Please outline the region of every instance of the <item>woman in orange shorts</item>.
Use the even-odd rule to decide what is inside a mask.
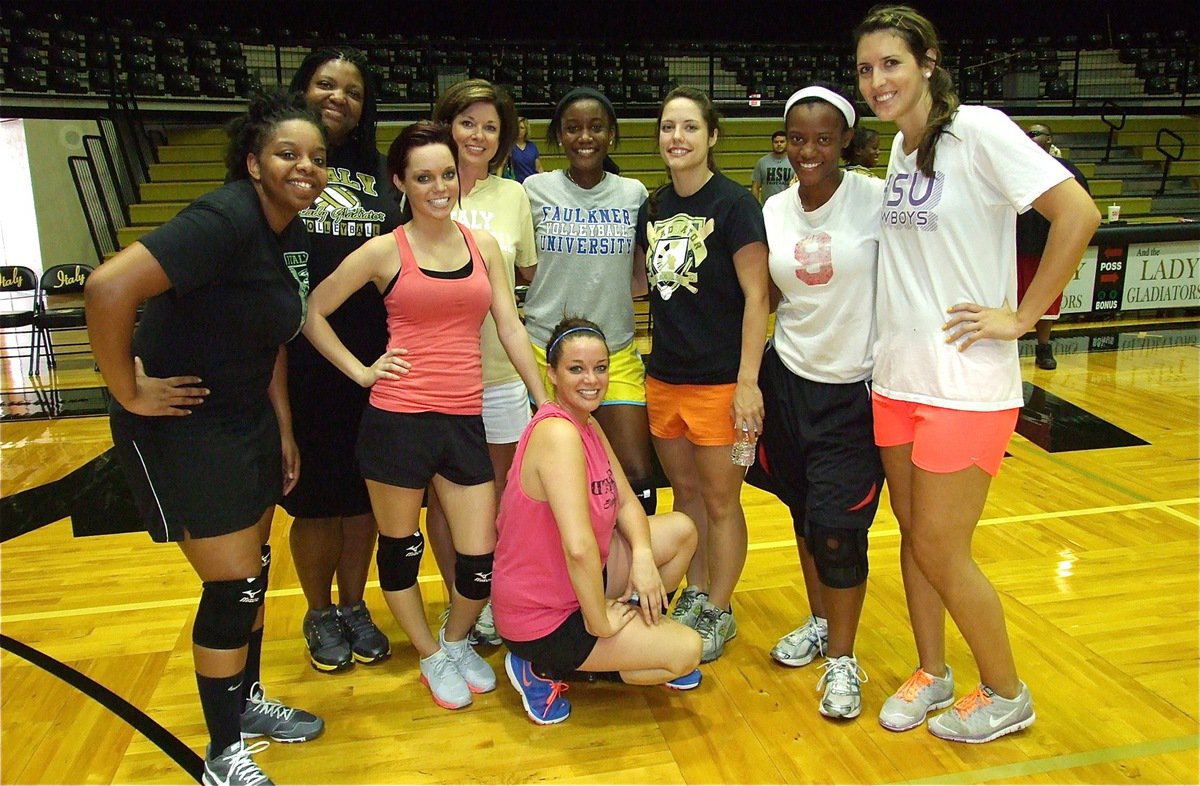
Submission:
[[[700,541],[687,573],[688,583],[672,616],[698,630],[704,642],[702,662],[715,660],[736,631],[730,600],[745,561],[748,535],[739,496],[745,468],[731,462],[730,448],[739,437],[756,440],[762,426],[763,400],[757,383],[768,316],[766,232],[760,207],[748,190],[716,171],[712,153],[719,134],[717,111],[702,91],[680,87],[667,94],[658,117],[659,147],[672,181],[651,194],[638,217],[638,244],[645,252],[651,302],[653,347],[647,362],[647,413],[654,445],[673,490],[675,510],[687,513],[696,523]]]
[[[876,6],[856,29],[858,87],[876,116],[899,126],[889,161],[881,219],[877,313],[879,337],[873,378],[875,428],[893,508],[901,529],[901,567],[919,661],[918,669],[882,707],[879,722],[891,731],[919,727],[929,712],[954,703],[954,680],[945,660],[945,611],[949,611],[976,659],[981,683],[952,708],[929,721],[930,732],[946,740],[981,743],[1030,726],[1035,717],[1028,687],[1018,678],[999,597],[971,556],[971,540],[1023,400],[1016,339],[1029,330],[1069,279],[1100,218],[1094,204],[1069,173],[1001,112],[978,106],[960,106],[948,72],[940,66],[940,48],[932,24],[907,6]],[[1015,216],[1031,207],[1049,219],[1052,228],[1040,269],[1015,313]]]

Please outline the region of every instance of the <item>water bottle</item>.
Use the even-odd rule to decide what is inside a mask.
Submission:
[[[745,467],[749,467],[753,465],[756,457],[756,440],[751,435],[748,430],[742,430],[740,439],[732,445],[731,454],[731,460],[734,465]]]

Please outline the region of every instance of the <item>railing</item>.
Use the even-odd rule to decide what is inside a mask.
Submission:
[[[1126,113],[1121,108],[1111,101],[1105,101],[1103,105],[1103,111],[1101,115],[1101,119],[1109,128],[1104,156],[1101,160],[1104,163],[1109,162],[1114,140],[1117,132],[1124,128],[1126,121]],[[1110,110],[1116,110],[1121,112],[1119,121],[1115,122],[1106,114]]]
[[[1162,195],[1165,191],[1171,163],[1181,159],[1184,151],[1184,141],[1182,137],[1170,129],[1163,127],[1158,130],[1155,141],[1155,149],[1164,156],[1162,176],[1157,194]],[[1173,152],[1166,150],[1163,146],[1162,141],[1164,136],[1168,136],[1174,139],[1177,144],[1177,149]]]

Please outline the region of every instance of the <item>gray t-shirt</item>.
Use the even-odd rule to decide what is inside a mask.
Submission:
[[[777,158],[774,154],[770,153],[759,159],[752,174],[752,181],[760,184],[762,191],[762,201],[764,202],[772,196],[786,190],[794,174],[792,166],[786,155]]]
[[[536,275],[528,291],[525,304],[526,329],[535,345],[545,347],[555,326],[566,316],[581,316],[598,324],[605,334],[611,351],[623,350],[634,338],[634,319],[630,284],[632,280],[637,213],[647,196],[647,189],[637,180],[607,173],[598,185],[586,190],[569,181],[563,169],[529,176],[523,183],[529,198],[536,241],[538,263]]]

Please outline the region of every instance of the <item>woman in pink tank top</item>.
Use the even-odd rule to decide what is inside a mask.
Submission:
[[[571,713],[563,679],[575,671],[603,674],[626,683],[687,690],[699,686],[700,636],[663,613],[671,597],[667,589],[677,587],[695,550],[697,529],[685,513],[675,512],[648,518],[594,416],[607,391],[609,355],[604,335],[594,323],[574,318],[561,321],[547,343],[547,373],[556,390],[556,399],[539,410],[519,441],[500,507],[494,576],[493,611],[497,629],[508,648],[505,669],[531,720],[540,725],[561,722]]]
[[[451,211],[458,199],[457,152],[448,126],[421,120],[403,130],[387,153],[389,174],[406,201],[410,219],[391,235],[371,239],[350,255],[312,292],[304,333],[311,343],[342,372],[371,391],[358,436],[357,457],[379,526],[378,573],[386,602],[419,654],[421,677],[438,705],[453,710],[471,704],[471,695],[495,689],[495,673],[465,639],[489,595],[496,535],[494,481],[482,423],[482,373],[479,331],[486,314],[492,313],[503,346],[538,405],[546,398],[526,332],[517,314],[496,239],[484,231],[473,232],[451,220]],[[448,515],[456,559],[450,614],[436,638],[427,624],[417,577],[425,544],[418,525],[423,493],[432,481]],[[373,364],[365,367],[344,345],[331,328],[326,317],[369,281],[381,291],[388,314],[389,349]]]

